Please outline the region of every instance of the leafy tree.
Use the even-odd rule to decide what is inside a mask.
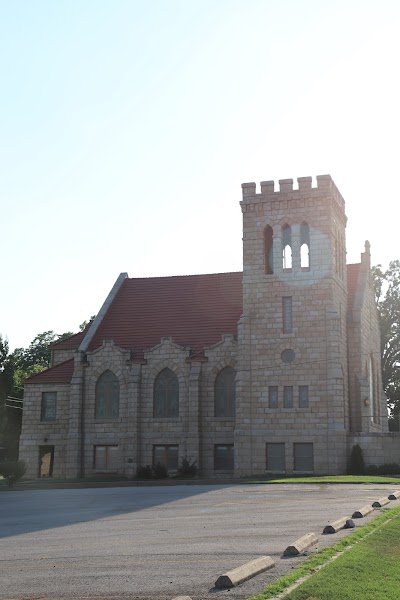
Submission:
[[[6,401],[13,389],[14,382],[13,378],[14,372],[14,367],[11,355],[9,353],[9,347],[8,340],[0,334],[0,442],[6,449],[6,454],[14,458],[18,452],[18,442],[13,434],[14,428],[14,423],[12,411],[6,407]],[[19,419],[21,418],[19,414]]]
[[[381,337],[382,379],[383,388],[387,397],[391,417],[389,423],[391,429],[398,429],[400,408],[400,260],[390,261],[388,270],[384,271],[381,265],[373,266],[373,273],[376,299],[378,307]]]
[[[23,398],[23,388],[24,382],[28,377],[49,367],[51,356],[50,345],[55,342],[69,337],[74,334],[70,332],[58,334],[51,330],[37,335],[26,349],[17,347],[11,355],[9,351],[8,339],[0,335],[0,442],[6,449],[7,460],[16,461],[18,458],[18,450],[22,421],[22,404],[14,401]]]

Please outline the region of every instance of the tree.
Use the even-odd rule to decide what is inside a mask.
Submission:
[[[375,292],[379,315],[381,338],[382,380],[383,387],[388,400],[388,405],[390,412],[390,418],[389,425],[391,429],[398,429],[400,406],[400,260],[390,261],[388,270],[383,271],[381,265],[374,266],[372,270],[374,280]]]
[[[22,404],[17,401],[23,399],[23,386],[26,379],[32,375],[49,367],[51,356],[50,345],[73,335],[70,331],[63,334],[58,334],[50,330],[37,335],[26,349],[17,347],[11,355],[9,351],[8,339],[0,335],[0,442],[6,449],[5,453],[8,460],[17,461],[18,455],[19,438],[22,424]]]
[[[14,434],[14,422],[13,415],[6,405],[7,399],[12,392],[14,383],[13,377],[14,373],[14,367],[11,355],[9,353],[9,347],[8,340],[0,334],[0,444],[6,448],[6,454],[15,459],[18,452],[18,438]],[[20,414],[16,419],[20,419]]]

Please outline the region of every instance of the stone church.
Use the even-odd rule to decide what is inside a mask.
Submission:
[[[162,462],[173,475],[183,458],[195,460],[202,476],[215,477],[261,475],[267,473],[301,473],[332,474],[345,472],[352,445],[359,442],[369,465],[398,461],[399,435],[388,433],[387,410],[381,382],[379,325],[371,278],[369,242],[365,244],[360,263],[346,265],[345,202],[329,174],[317,177],[315,188],[310,177],[283,180],[262,182],[259,194],[254,183],[242,184],[243,244],[243,272],[130,279],[125,272],[119,276],[95,319],[80,333],[53,345],[51,368],[26,380],[20,457],[29,464],[27,476],[74,477],[99,473],[116,473],[132,478],[138,466]]]

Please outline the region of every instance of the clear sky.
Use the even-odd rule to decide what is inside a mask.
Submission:
[[[78,324],[97,312],[119,273],[126,270],[130,277],[233,271],[241,269],[241,183],[330,173],[346,201],[348,262],[358,262],[366,238],[370,240],[373,264],[400,258],[399,234],[394,231],[400,221],[399,180],[400,89],[400,2],[396,0],[142,0],[0,0],[0,185],[2,257],[0,307],[0,332],[8,337],[11,348],[27,346],[36,334],[51,329],[59,333],[78,330]]]

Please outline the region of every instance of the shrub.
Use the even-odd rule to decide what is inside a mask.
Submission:
[[[179,476],[183,476],[194,477],[197,473],[198,469],[196,464],[196,460],[190,461],[192,460],[186,458],[182,458],[180,466],[178,468],[178,474]]]
[[[135,478],[142,479],[151,479],[152,477],[152,468],[149,464],[145,466],[138,466]]]
[[[365,466],[362,451],[359,445],[355,444],[352,449],[349,461],[348,469],[348,473],[352,475],[361,475],[365,473]]]
[[[7,483],[8,487],[13,487],[14,483],[23,477],[27,469],[27,464],[23,461],[10,461],[6,462],[0,463],[0,475],[2,475]]]
[[[368,465],[365,469],[366,474],[371,475],[395,475],[400,474],[400,465],[397,463],[386,463],[381,465]]]
[[[152,471],[154,479],[163,479],[168,477],[168,473],[167,468],[163,463],[158,462],[152,466]]]

